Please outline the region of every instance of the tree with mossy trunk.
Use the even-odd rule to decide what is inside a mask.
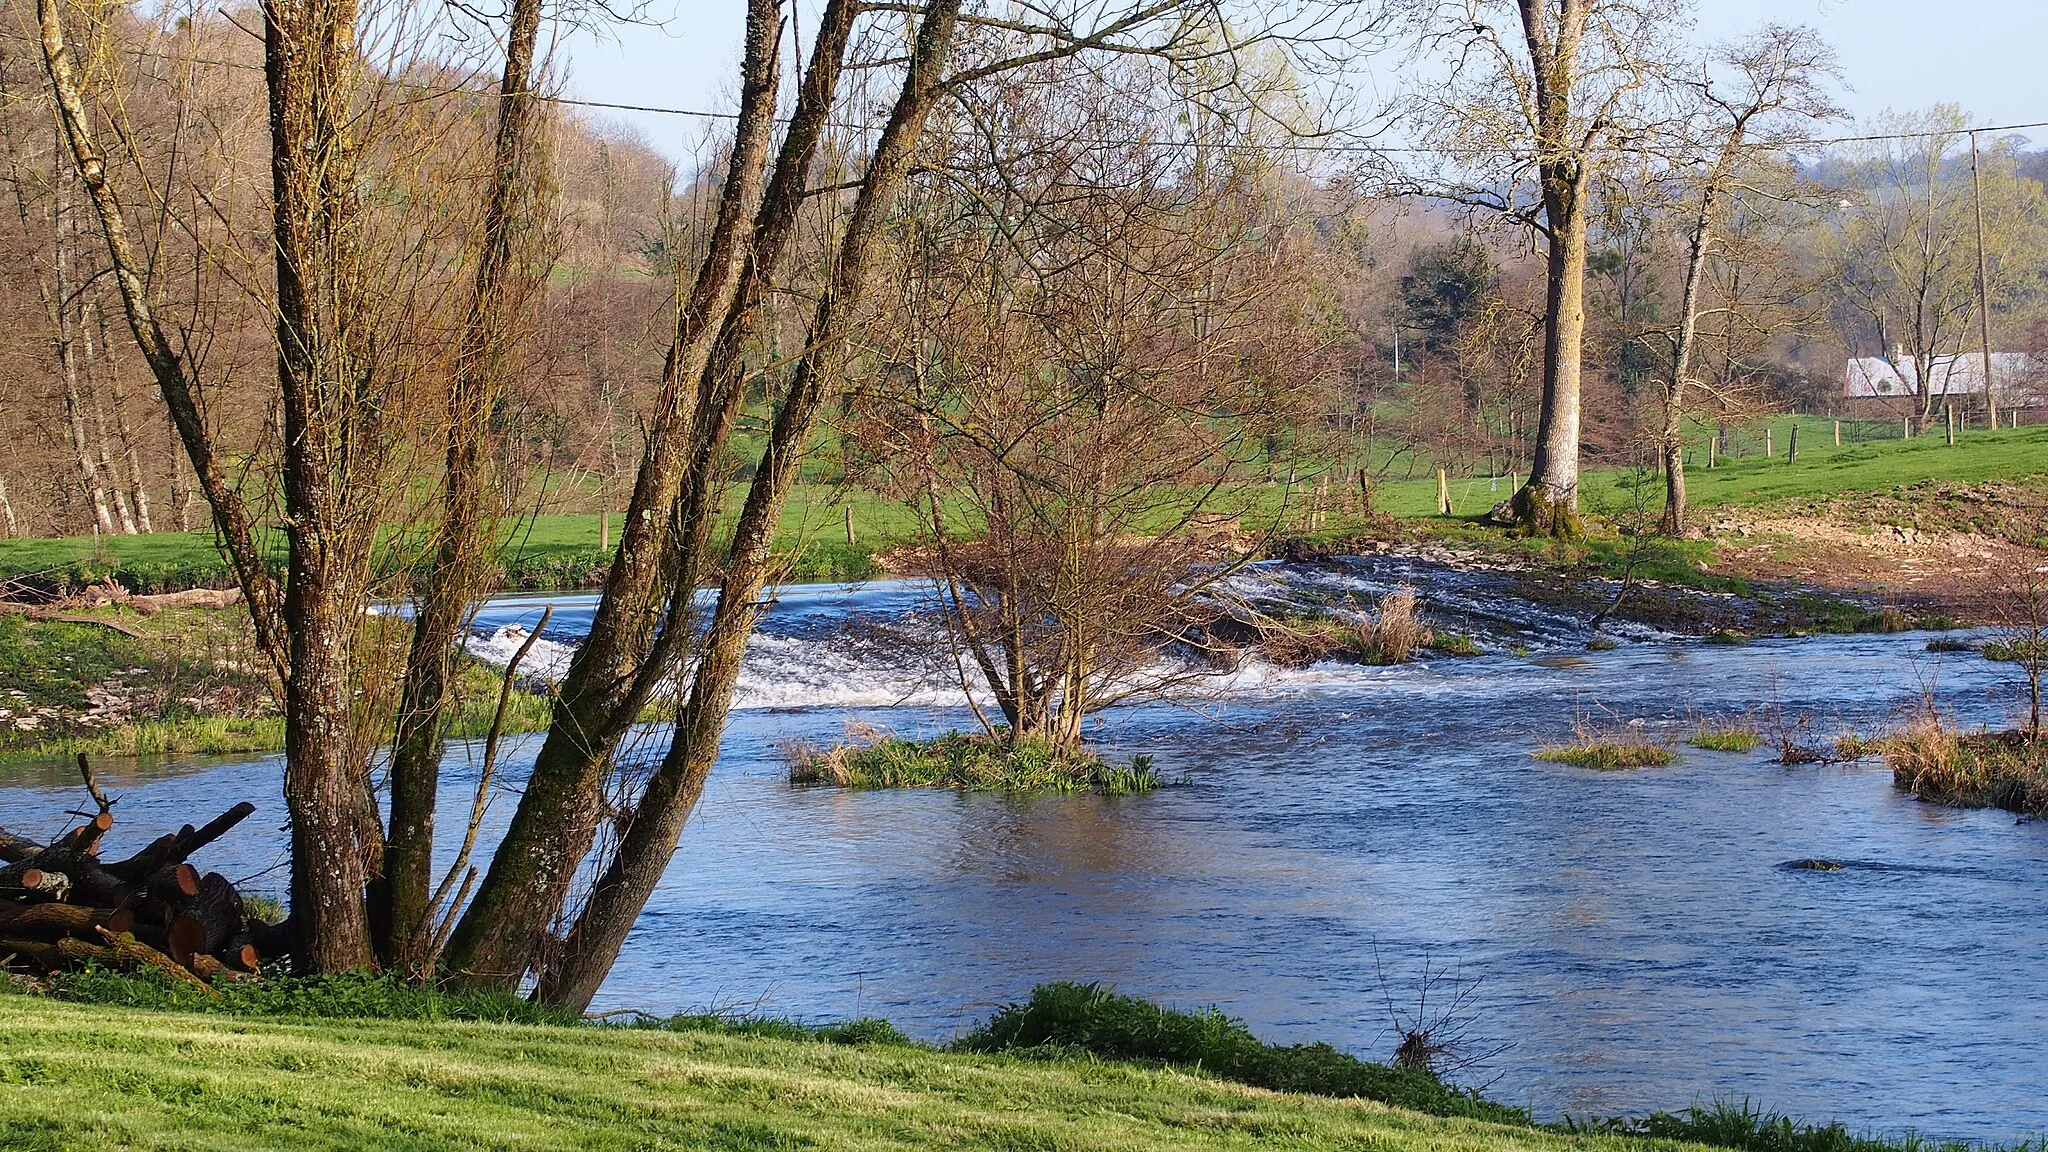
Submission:
[[[1674,37],[1687,21],[1677,0],[1414,0],[1418,68],[1444,75],[1443,83],[1423,85],[1409,101],[1403,118],[1418,137],[1442,143],[1391,175],[1395,188],[1448,199],[1534,232],[1544,246],[1546,267],[1540,409],[1528,481],[1493,513],[1533,535],[1574,536],[1580,532],[1578,508],[1588,226],[1597,184],[1619,149],[1667,114],[1662,105],[1668,63],[1677,58]]]

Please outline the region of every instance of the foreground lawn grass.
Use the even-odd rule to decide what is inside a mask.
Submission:
[[[697,1032],[382,1021],[285,1022],[107,1008],[0,994],[0,1149],[257,1149],[891,1149],[942,1148],[1114,1150],[1279,1147],[1294,1149],[1677,1148],[1683,1145],[1621,1137],[1568,1137],[1465,1120],[1440,1120],[1369,1103],[1276,1094],[1134,1064],[951,1054],[894,1046],[857,1047]]]

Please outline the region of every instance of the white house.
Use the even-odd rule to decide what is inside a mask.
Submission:
[[[1895,353],[1889,357],[1864,357],[1847,360],[1843,396],[1862,398],[1919,396],[1918,365],[1913,358]],[[1930,368],[1930,391],[1937,396],[1981,395],[1984,391],[1983,356],[1975,352],[1933,357]],[[2039,367],[2027,353],[1991,353],[1993,375],[2001,401],[2024,405],[2037,399],[2033,394]]]

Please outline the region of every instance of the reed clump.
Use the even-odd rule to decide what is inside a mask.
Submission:
[[[1402,584],[1386,594],[1381,600],[1377,610],[1361,626],[1361,644],[1368,663],[1397,664],[1410,660],[1417,649],[1431,643],[1433,637],[1420,615],[1420,601],[1415,588]]]
[[[1323,615],[1289,616],[1268,620],[1260,626],[1259,648],[1267,659],[1286,667],[1303,667],[1325,658],[1342,657],[1373,665],[1391,665],[1409,662],[1421,649],[1432,649],[1456,656],[1480,656],[1481,650],[1470,638],[1455,634],[1435,635],[1422,617],[1420,596],[1414,587],[1402,584],[1385,594],[1374,611],[1352,620]]]
[[[1955,807],[1996,807],[2031,815],[2048,814],[2048,739],[2026,731],[1965,733],[1935,714],[1923,715],[1901,730],[1874,741],[1861,742],[1860,750],[1881,752],[1893,773],[1894,786],[1923,800]]]
[[[1013,737],[1006,731],[991,733],[950,732],[930,740],[907,739],[864,725],[850,726],[846,740],[826,749],[803,743],[785,748],[792,785],[827,785],[851,789],[930,788],[1070,794],[1091,791],[1113,796],[1151,791],[1163,783],[1149,756],[1137,756],[1128,765],[1111,764],[1086,749],[1064,748],[1048,738],[1032,735]]]

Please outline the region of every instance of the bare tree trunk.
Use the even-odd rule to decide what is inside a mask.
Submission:
[[[1719,191],[1711,182],[1701,193],[1701,200],[1688,243],[1688,256],[1682,293],[1679,335],[1675,342],[1671,376],[1664,391],[1664,423],[1661,446],[1666,476],[1666,500],[1659,531],[1668,536],[1679,536],[1684,530],[1686,507],[1686,483],[1682,436],[1682,424],[1687,385],[1697,337],[1700,292],[1712,236],[1712,218]]]
[[[0,519],[4,519],[8,537],[20,537],[20,527],[15,509],[9,497],[7,483],[4,476],[0,476]]]
[[[226,480],[201,410],[197,387],[188,367],[160,325],[148,298],[144,264],[135,253],[118,195],[109,181],[85,109],[83,97],[64,32],[56,0],[37,0],[40,47],[73,163],[91,198],[129,325],[164,398],[166,409],[189,458],[197,482],[209,505],[249,607],[259,646],[280,680],[289,678],[290,666],[278,613],[280,593],[256,545],[251,512]]]
[[[1571,136],[1570,106],[1586,17],[1586,0],[1561,0],[1554,39],[1550,30],[1548,0],[1518,0],[1535,85],[1537,144],[1547,240],[1545,343],[1538,432],[1529,480],[1509,501],[1514,519],[1530,534],[1569,537],[1579,534],[1577,507],[1579,475],[1582,364],[1585,320],[1584,285],[1587,258],[1586,161]]]
[[[543,975],[537,998],[555,1007],[580,1011],[589,1003],[665,869],[715,760],[746,643],[762,610],[759,594],[771,571],[773,535],[824,398],[843,374],[851,331],[869,289],[884,221],[906,180],[916,141],[940,93],[962,0],[932,0],[920,23],[904,84],[862,182],[827,289],[816,307],[808,350],[797,366],[735,531],[731,559],[692,680],[691,692],[665,759],[649,781],[615,855],[569,934],[562,963]],[[677,587],[672,595],[688,599],[691,590]]]
[[[83,377],[88,389],[96,438],[96,468],[104,481],[124,535],[137,535],[138,529],[129,489],[123,485],[113,457],[113,436],[109,429],[103,392],[96,379],[105,374],[99,344],[95,339],[89,304],[81,303],[78,320],[79,338],[83,341],[85,371]]]
[[[516,246],[537,227],[537,107],[532,95],[541,12],[540,0],[516,0],[510,16],[481,246],[470,305],[462,329],[447,401],[443,517],[437,531],[433,565],[423,580],[418,599],[389,772],[390,818],[381,876],[373,896],[372,916],[381,933],[380,952],[387,966],[412,979],[431,975],[433,842],[444,715],[457,644],[472,601],[482,588],[486,556],[495,543],[497,517],[489,507],[491,462],[486,449],[491,409],[504,392],[513,343],[523,331],[542,258]]]
[[[128,398],[113,351],[105,309],[95,304],[92,308],[93,324],[98,334],[100,354],[105,364],[105,373],[112,402],[116,435],[126,474],[125,493],[140,533],[155,532],[147,483],[127,412]]]
[[[779,0],[750,0],[741,113],[709,250],[678,322],[636,481],[600,606],[559,688],[553,719],[519,804],[489,870],[449,941],[445,966],[463,986],[513,987],[528,967],[540,938],[566,902],[570,884],[596,837],[605,767],[660,675],[647,659],[663,616],[663,592],[675,573],[675,515],[698,411],[690,404],[744,280],[749,247],[745,234],[762,188],[773,127],[779,56]],[[834,88],[844,48],[834,55],[814,55],[813,69],[831,69]],[[670,644],[681,643],[686,626],[669,630]]]
[[[1545,176],[1546,217],[1549,229],[1542,401],[1530,478],[1512,500],[1516,519],[1531,534],[1567,537],[1579,535],[1577,503],[1579,471],[1583,345],[1585,321],[1584,284],[1587,257],[1586,216],[1575,166],[1560,166],[1567,170]]]
[[[70,446],[80,472],[82,486],[101,534],[113,534],[114,520],[97,463],[92,452],[81,385],[76,329],[72,309],[70,212],[65,192],[70,183],[59,175],[53,179],[53,199],[50,217],[53,230],[52,264],[55,290],[50,309],[54,327],[54,349],[63,386],[63,403]],[[61,155],[53,151],[53,159],[61,166]]]

